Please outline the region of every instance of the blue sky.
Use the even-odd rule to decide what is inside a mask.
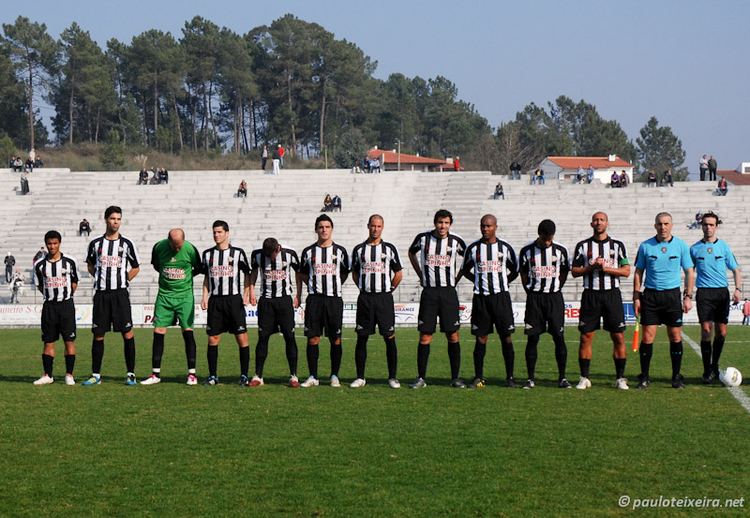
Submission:
[[[562,94],[593,103],[603,117],[618,120],[632,140],[651,115],[670,126],[682,140],[691,174],[697,172],[698,157],[705,152],[716,155],[720,168],[733,168],[750,157],[746,127],[750,119],[750,79],[748,26],[750,2],[741,0],[691,1],[531,0],[527,2],[389,0],[273,1],[235,0],[203,2],[193,0],[171,1],[94,1],[4,0],[0,21],[10,23],[20,14],[47,24],[49,32],[55,37],[74,20],[103,45],[112,36],[128,43],[133,36],[154,27],[178,35],[185,21],[198,14],[241,34],[290,12],[303,20],[317,22],[340,38],[352,41],[379,64],[375,76],[383,78],[394,72],[427,78],[443,74],[456,84],[461,98],[475,105],[494,127],[513,118],[529,101],[544,104]]]

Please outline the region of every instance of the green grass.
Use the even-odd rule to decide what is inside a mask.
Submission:
[[[530,392],[499,387],[504,376],[497,338],[492,338],[484,367],[491,385],[482,391],[457,391],[448,387],[449,370],[444,339],[436,338],[431,357],[427,390],[390,390],[387,385],[383,340],[373,336],[369,346],[368,385],[361,390],[321,388],[297,391],[283,387],[287,374],[281,337],[272,339],[264,388],[242,389],[235,385],[239,372],[236,344],[226,335],[221,346],[219,373],[223,383],[216,387],[185,387],[185,360],[179,333],[169,330],[161,384],[153,387],[125,387],[121,338],[107,335],[103,385],[89,388],[64,386],[62,352],[58,347],[55,385],[32,387],[41,370],[39,336],[37,330],[0,330],[0,515],[122,516],[127,515],[389,516],[615,515],[632,513],[617,506],[621,494],[637,498],[749,498],[750,416],[724,388],[700,385],[701,359],[686,346],[683,370],[689,384],[683,392],[668,388],[669,360],[663,333],[656,342],[652,373],[655,382],[648,391],[615,391],[610,346],[601,332],[597,338],[592,365],[592,391],[557,390],[552,342],[546,337],[539,346],[538,388]],[[749,329],[733,326],[722,365],[734,365],[750,376]],[[401,381],[412,381],[415,370],[416,331],[405,329],[398,331]],[[137,330],[138,375],[149,373],[151,341],[149,330]],[[76,377],[83,380],[90,368],[89,332],[81,329]],[[352,330],[346,330],[343,381],[354,378]],[[569,379],[577,380],[577,332],[568,329]],[[471,378],[473,342],[467,333],[463,334],[463,375]],[[516,333],[516,376],[524,378],[523,335]],[[199,374],[205,376],[205,337],[199,332]],[[627,373],[632,381],[638,372],[637,357],[631,353]],[[661,509],[661,515],[690,515],[696,510]],[[321,374],[328,372],[328,346],[321,350]],[[300,375],[307,375],[303,342],[300,337]],[[750,503],[722,515],[742,514]],[[697,341],[698,328],[690,327],[686,332]]]

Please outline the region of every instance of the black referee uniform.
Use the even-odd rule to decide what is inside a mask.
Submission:
[[[354,279],[360,290],[357,301],[356,330],[358,336],[355,352],[355,360],[358,379],[365,379],[368,337],[375,333],[375,325],[385,341],[389,380],[395,380],[397,372],[397,349],[395,335],[395,311],[392,293],[395,288],[392,284],[393,275],[403,269],[397,249],[393,244],[383,241],[373,245],[366,241],[357,245],[352,251],[351,264]]]
[[[527,296],[524,322],[527,345],[525,353],[529,381],[525,386],[530,388],[534,386],[538,344],[541,333],[547,332],[552,335],[555,346],[555,355],[558,369],[560,386],[570,387],[565,378],[567,350],[564,338],[565,307],[561,290],[567,278],[570,267],[567,249],[554,241],[549,247],[541,246],[537,240],[522,248],[519,255],[519,271],[524,281],[524,286]]]
[[[295,313],[293,303],[293,286],[291,278],[292,272],[299,272],[299,261],[296,251],[282,247],[274,258],[265,256],[262,249],[254,250],[251,255],[251,271],[260,273],[261,293],[258,299],[258,325],[259,339],[256,348],[256,376],[262,378],[264,365],[268,352],[268,345],[270,337],[277,332],[281,332],[285,342],[287,360],[291,376],[296,377],[297,367],[298,350],[294,334],[295,322]]]
[[[54,344],[60,337],[67,345],[73,343],[76,337],[76,319],[73,295],[79,279],[76,260],[72,257],[61,253],[59,260],[53,262],[47,254],[34,265],[35,282],[44,299],[41,318],[41,337],[44,344]],[[43,354],[42,359],[44,373],[51,378],[53,377],[53,355]],[[75,362],[75,354],[65,354],[66,373],[72,375]]]
[[[508,286],[518,275],[518,264],[514,249],[506,242],[497,238],[494,243],[485,242],[481,239],[469,245],[464,257],[463,272],[465,277],[473,282],[474,286],[472,304],[471,329],[473,335],[477,336],[474,352],[475,380],[483,381],[483,366],[486,349],[486,339],[493,331],[493,327],[501,337],[502,351],[505,364],[507,383],[512,384],[514,368],[514,350],[510,336],[515,330],[513,309]]]

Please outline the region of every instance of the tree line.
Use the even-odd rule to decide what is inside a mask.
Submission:
[[[646,168],[671,168],[679,177],[684,160],[682,145],[669,127],[661,127],[653,117],[633,143],[616,121],[603,119],[592,104],[562,96],[544,107],[530,103],[511,120],[494,129],[473,105],[460,99],[456,85],[443,75],[425,79],[394,72],[385,81],[373,77],[377,64],[354,43],[336,37],[323,27],[288,14],[267,25],[257,26],[243,35],[198,16],[185,22],[178,37],[156,29],[147,30],[124,43],[112,37],[102,49],[87,31],[74,22],[56,39],[49,35],[45,24],[20,16],[11,24],[4,24],[0,46],[0,138],[26,149],[52,144],[71,145],[88,142],[172,152],[255,153],[265,143],[283,142],[293,158],[325,158],[347,168],[373,145],[432,156],[461,156],[464,164],[505,173],[513,159],[530,168],[547,155],[603,155],[615,153]],[[53,109],[51,135],[40,119],[39,103],[46,102]]]

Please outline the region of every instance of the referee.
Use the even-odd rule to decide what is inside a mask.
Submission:
[[[460,354],[459,330],[460,326],[458,295],[455,286],[462,275],[461,266],[466,247],[462,238],[449,232],[453,222],[452,212],[442,209],[436,212],[433,219],[434,229],[417,235],[409,249],[409,259],[420,280],[422,288],[418,318],[418,329],[420,334],[417,357],[418,363],[418,376],[410,388],[419,389],[428,386],[425,381],[432,337],[437,327],[438,317],[440,321],[440,330],[445,333],[448,344],[448,353],[451,369],[451,388],[465,388],[466,386],[459,376],[461,359]]]
[[[701,222],[704,237],[690,247],[690,254],[695,266],[697,291],[696,298],[697,311],[701,327],[701,353],[704,369],[702,378],[704,383],[711,384],[719,379],[719,360],[725,343],[730,303],[726,270],[732,270],[735,288],[732,298],[733,303],[738,304],[742,295],[742,281],[740,267],[730,246],[715,235],[721,222],[718,215],[712,212],[708,212],[702,215]],[[711,339],[713,333],[713,348]]]
[[[368,220],[368,239],[354,247],[351,258],[352,276],[360,290],[357,302],[356,326],[357,338],[355,358],[357,377],[350,385],[351,389],[366,386],[365,369],[367,354],[367,343],[370,335],[374,334],[376,325],[385,342],[388,373],[388,385],[395,390],[401,387],[397,377],[397,349],[395,333],[395,311],[392,293],[402,281],[403,269],[397,249],[393,244],[383,241],[381,237],[384,225],[384,218],[378,214],[372,214]]]
[[[86,260],[88,271],[94,278],[94,290],[92,318],[93,322],[92,363],[92,376],[81,384],[86,387],[101,384],[101,368],[104,352],[104,336],[110,329],[123,335],[126,370],[126,384],[132,386],[137,384],[135,376],[135,360],[136,356],[131,307],[128,289],[130,283],[140,271],[140,258],[133,242],[121,235],[122,209],[117,206],[110,206],[105,210],[104,217],[106,227],[105,234],[91,241],[89,245]]]
[[[249,302],[249,288],[248,284],[249,268],[248,260],[243,249],[230,245],[229,224],[222,220],[215,220],[212,225],[212,233],[215,246],[204,251],[201,257],[201,267],[205,274],[202,292],[201,309],[208,310],[206,331],[208,335],[207,356],[209,375],[205,382],[206,385],[217,385],[219,380],[217,375],[218,359],[218,347],[222,333],[228,332],[235,335],[235,339],[239,347],[240,365],[241,374],[239,382],[240,386],[248,386],[249,352],[245,309],[244,305]]]
[[[558,386],[563,389],[572,387],[565,377],[567,357],[567,349],[564,338],[564,300],[561,291],[570,269],[567,249],[554,241],[556,226],[552,220],[544,219],[538,226],[538,239],[521,249],[519,256],[519,270],[527,296],[524,321],[527,338],[525,357],[527,365],[528,379],[522,388],[529,389],[535,388],[535,369],[537,358],[537,347],[542,333],[547,332],[552,336],[555,347],[555,357],[558,369]]]
[[[285,349],[290,375],[288,386],[292,388],[299,388],[300,384],[297,375],[298,349],[294,332],[295,324],[295,308],[299,308],[299,299],[296,295],[292,299],[293,289],[291,274],[299,270],[299,260],[295,251],[281,246],[277,239],[270,237],[264,240],[262,248],[251,252],[250,305],[257,305],[259,338],[256,348],[256,361],[255,374],[249,385],[254,387],[263,385],[263,370],[268,351],[268,344],[271,336],[280,330],[285,342]],[[255,285],[260,271],[261,279],[261,291],[260,298],[256,298]]]
[[[333,222],[328,215],[323,214],[317,217],[315,224],[315,230],[318,237],[317,241],[303,250],[300,260],[300,280],[297,284],[297,297],[301,298],[302,283],[306,284],[308,291],[305,310],[305,334],[307,338],[306,352],[310,376],[300,385],[304,388],[319,386],[318,367],[320,337],[325,332],[330,342],[331,368],[330,385],[335,388],[340,387],[340,381],[338,376],[342,358],[342,346],[341,342],[343,315],[342,285],[349,273],[349,259],[345,249],[333,241]]]
[[[55,353],[55,342],[62,336],[65,348],[65,362],[66,368],[65,385],[75,385],[73,374],[75,359],[76,318],[73,296],[78,284],[78,271],[75,259],[60,252],[61,234],[54,230],[50,230],[43,236],[48,253],[34,265],[34,271],[36,284],[44,299],[41,318],[42,340],[44,344],[42,359],[44,375],[32,383],[36,385],[45,385],[53,383],[53,364]]]
[[[596,331],[600,328],[602,319],[605,332],[609,332],[613,345],[613,354],[616,376],[616,388],[627,391],[628,387],[624,374],[626,362],[626,349],[624,336],[625,322],[622,298],[620,290],[620,278],[629,277],[631,269],[624,244],[608,235],[608,215],[601,211],[593,214],[590,224],[593,230],[593,236],[578,243],[575,247],[571,271],[573,277],[583,277],[583,292],[581,302],[579,321],[580,340],[579,351],[579,363],[581,374],[577,389],[584,390],[591,387],[590,374],[590,366],[592,355],[592,344]]]
[[[682,314],[688,312],[692,306],[692,295],[694,284],[694,269],[688,246],[684,241],[672,235],[672,216],[666,212],[661,212],[655,216],[655,236],[641,243],[636,256],[633,295],[635,313],[640,316],[643,332],[640,348],[640,371],[638,389],[646,389],[650,384],[649,370],[653,349],[653,343],[657,328],[661,324],[666,325],[670,344],[670,355],[672,367],[672,388],[684,388],[683,376],[680,374],[683,350],[681,331],[683,323]],[[685,294],[680,297],[681,271],[685,272]]]
[[[516,255],[512,247],[506,242],[497,238],[497,219],[493,214],[487,214],[480,219],[480,229],[482,238],[468,246],[464,259],[463,272],[465,277],[474,283],[474,293],[472,303],[471,330],[476,339],[473,355],[474,359],[475,377],[469,388],[483,388],[486,383],[483,373],[484,360],[488,338],[494,329],[500,334],[502,351],[506,373],[506,386],[515,388],[514,373],[514,363],[515,355],[511,336],[515,330],[513,309],[508,286],[518,275]]]

